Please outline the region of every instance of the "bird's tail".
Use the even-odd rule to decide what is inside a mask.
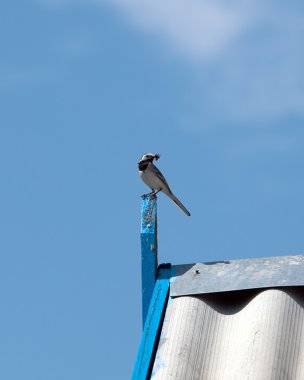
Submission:
[[[173,193],[167,195],[175,202],[177,206],[181,208],[184,213],[188,216],[190,216],[190,213],[185,207],[174,194],[171,194]]]

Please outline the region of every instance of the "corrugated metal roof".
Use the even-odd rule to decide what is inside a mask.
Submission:
[[[182,265],[157,265],[156,196],[143,197],[142,206],[142,227],[141,231],[142,263],[143,317],[145,321],[141,342],[131,380],[147,380],[151,378],[160,380],[304,380],[304,255],[246,259]]]
[[[133,378],[137,380],[146,380],[151,378],[155,380],[304,380],[304,255],[292,256],[237,260],[208,263],[159,267],[158,283],[163,278],[164,283],[161,287],[163,294],[161,305],[150,304],[148,321],[145,326]],[[159,300],[159,287],[155,286],[153,296],[155,300]],[[143,360],[148,354],[147,360]]]
[[[290,287],[292,288],[250,290],[170,298],[168,303],[161,335],[155,359],[151,378],[155,380],[288,380],[304,380],[304,292],[302,287]]]

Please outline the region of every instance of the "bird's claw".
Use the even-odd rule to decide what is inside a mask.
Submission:
[[[152,192],[150,193],[144,194],[141,196],[143,200],[144,199],[148,197],[152,198],[150,199],[157,198],[156,194],[154,193],[156,192]]]

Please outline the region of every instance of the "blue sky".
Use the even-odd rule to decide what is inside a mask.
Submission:
[[[304,9],[302,2],[244,1],[147,0],[35,0],[24,2],[1,2],[0,7],[0,105],[0,155],[1,185],[0,242],[1,358],[0,377],[7,380],[123,379],[130,377],[141,335],[140,254],[140,195],[147,190],[137,176],[137,160],[147,151],[162,153],[158,164],[176,194],[193,214],[189,219],[165,196],[159,195],[159,261],[177,264],[239,258],[296,254],[304,251],[303,227],[304,101],[303,51]]]

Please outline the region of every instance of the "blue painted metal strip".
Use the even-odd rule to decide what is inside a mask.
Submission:
[[[144,326],[148,311],[156,279],[158,262],[157,253],[157,197],[154,195],[142,197],[141,214],[141,249],[142,283],[142,312],[143,326]]]
[[[140,345],[135,364],[134,370],[132,376],[132,380],[146,380],[150,378],[154,359],[160,334],[167,301],[169,292],[170,264],[168,265],[160,266],[157,280],[155,286],[144,328]]]

